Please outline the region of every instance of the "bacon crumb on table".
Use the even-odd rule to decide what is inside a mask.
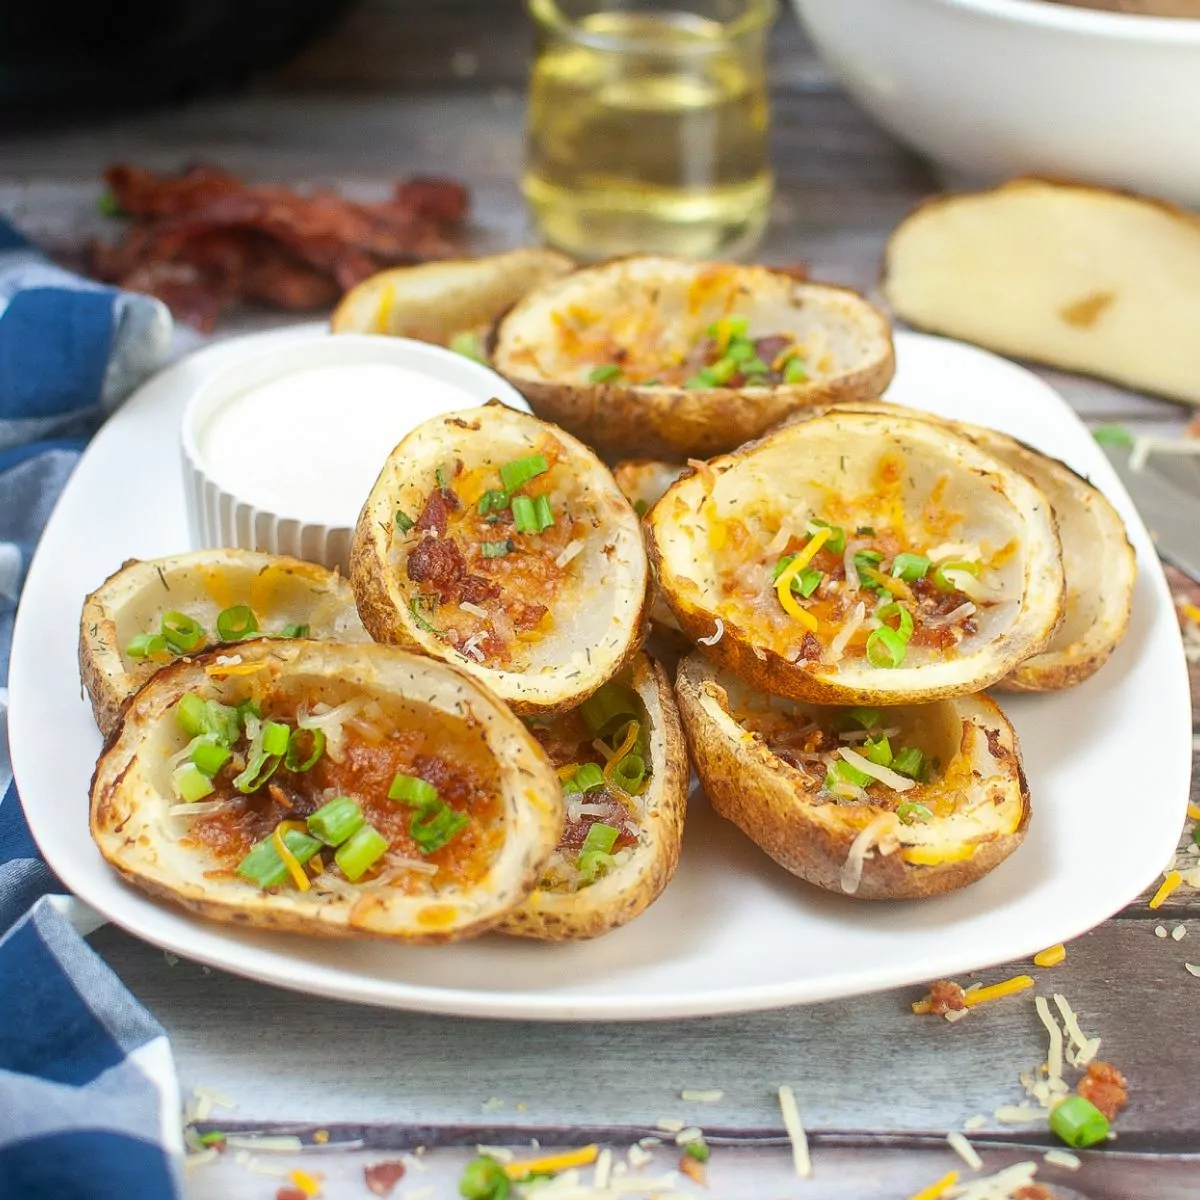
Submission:
[[[386,1160],[364,1167],[364,1177],[367,1188],[374,1196],[385,1197],[389,1195],[406,1172],[405,1164],[398,1160]]]
[[[1127,1085],[1123,1074],[1116,1068],[1106,1062],[1094,1061],[1088,1064],[1086,1073],[1077,1086],[1078,1094],[1090,1102],[1111,1122],[1127,1102]]]
[[[1031,1183],[1025,1185],[1013,1194],[1013,1200],[1057,1200],[1057,1194],[1044,1185],[1037,1183]]]
[[[942,980],[934,983],[931,987],[929,995],[930,1012],[937,1015],[944,1015],[948,1011],[957,1011],[966,1009],[965,993],[962,987],[956,983]]]

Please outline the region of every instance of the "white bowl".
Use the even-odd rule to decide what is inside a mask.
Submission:
[[[441,413],[478,406],[493,398],[522,411],[531,411],[521,394],[489,368],[444,348],[408,339],[378,336],[321,334],[310,340],[280,344],[225,368],[204,382],[189,399],[182,422],[181,439],[189,533],[194,548],[231,547],[290,555],[346,571],[356,517],[390,451],[413,427]],[[232,417],[247,392],[279,385],[262,404],[278,417],[257,430],[247,425],[244,438]],[[335,375],[349,367],[395,375],[395,405],[389,396],[369,403],[363,373]],[[389,388],[394,381],[377,374]]]
[[[800,15],[825,63],[849,93],[882,125],[908,144],[959,173],[983,182],[1023,173],[1049,174],[1135,190],[1200,206],[1200,20],[1146,17],[1088,10],[1042,0],[795,0]]]

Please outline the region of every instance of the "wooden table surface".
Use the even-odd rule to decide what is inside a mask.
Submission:
[[[916,989],[754,1015],[658,1024],[532,1025],[441,1018],[357,1007],[283,992],[167,957],[111,927],[91,942],[169,1031],[185,1093],[203,1084],[238,1100],[236,1110],[216,1109],[209,1122],[227,1128],[329,1135],[329,1147],[304,1152],[304,1165],[325,1173],[325,1197],[366,1197],[361,1165],[392,1150],[603,1138],[622,1148],[665,1116],[702,1124],[714,1146],[710,1195],[737,1198],[906,1196],[960,1164],[944,1138],[972,1115],[1022,1100],[1017,1073],[1045,1059],[1045,1036],[1029,994],[980,1009],[959,1025],[911,1015]],[[478,249],[515,245],[529,237],[517,186],[528,34],[517,0],[458,0],[424,4],[368,0],[294,65],[236,94],[205,98],[185,107],[0,139],[0,209],[50,247],[69,250],[103,227],[95,207],[101,167],[117,159],[168,168],[207,158],[253,179],[332,183],[370,196],[393,178],[417,171],[456,175],[472,186]],[[1063,991],[1131,1084],[1117,1140],[1074,1173],[1044,1165],[1039,1176],[1063,1198],[1185,1197],[1200,1194],[1200,1049],[1195,1015],[1200,984],[1183,966],[1200,934],[1197,894],[1182,890],[1155,913],[1143,897],[1071,946],[1064,964],[1038,974],[1040,991]],[[775,32],[772,52],[774,150],[779,185],[764,260],[809,262],[816,276],[872,289],[886,232],[916,200],[938,187],[928,168],[879,131],[837,90],[789,15]],[[1179,407],[1093,382],[1043,371],[1086,418],[1158,430],[1181,425]],[[272,1197],[277,1183],[227,1155],[188,1173],[191,1196]],[[812,1135],[816,1175],[803,1185],[791,1175],[774,1088],[790,1082]],[[990,1169],[1040,1154],[1052,1144],[1043,1128],[997,1126],[971,1135]],[[396,1196],[451,1196],[464,1150],[435,1149],[411,1167]],[[279,322],[281,318],[250,313],[225,323],[222,334]],[[717,1104],[684,1103],[678,1093],[695,1087],[724,1090]],[[1032,967],[1023,961],[982,973],[994,980]],[[1159,924],[1188,931],[1183,943],[1155,936]]]

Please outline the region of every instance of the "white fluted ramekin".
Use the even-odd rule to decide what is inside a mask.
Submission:
[[[251,502],[244,493],[253,483],[240,477],[233,464],[211,461],[205,447],[205,432],[216,413],[252,389],[309,368],[363,363],[396,365],[462,392],[461,402],[432,405],[418,390],[397,396],[397,404],[411,410],[411,420],[399,419],[387,430],[379,430],[379,468],[403,433],[439,413],[481,404],[493,398],[522,411],[530,411],[522,395],[489,368],[442,347],[403,338],[350,334],[284,344],[229,366],[203,383],[189,400],[183,417],[181,437],[186,507],[192,548],[232,547],[288,555],[347,571],[354,522],[313,520],[313,512],[279,511]],[[338,396],[330,395],[329,421],[339,421]],[[321,481],[320,472],[312,480],[314,507],[319,508]],[[362,481],[362,500],[366,501],[374,476]]]

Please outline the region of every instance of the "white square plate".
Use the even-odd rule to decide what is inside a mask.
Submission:
[[[198,382],[234,359],[286,338],[324,336],[308,327],[216,344],[158,376],[113,417],[91,444],[54,513],[30,570],[17,620],[10,678],[10,733],[15,771],[32,831],[51,866],[69,887],[112,921],[154,944],[223,969],[302,991],[373,1004],[468,1015],[544,1019],[643,1019],[715,1014],[829,999],[947,976],[1026,955],[1079,934],[1111,915],[1152,880],[1172,853],[1184,817],[1191,762],[1191,724],[1187,672],[1168,588],[1144,525],[1087,429],[1048,385],[1011,362],[960,344],[905,332],[896,337],[899,368],[889,399],[1009,432],[1090,476],[1118,507],[1136,549],[1140,573],[1128,636],[1101,672],[1073,692],[1001,699],[1021,735],[1034,815],[1025,845],[983,881],[964,891],[920,903],[865,903],[823,892],[788,875],[694,797],[681,868],[662,898],[641,919],[593,943],[542,945],[495,937],[445,948],[412,948],[380,942],[331,942],[220,927],[146,898],[122,883],[106,866],[88,835],[88,784],[101,741],[81,692],[75,655],[82,598],[127,558],[163,556],[187,546],[177,437],[183,404]]]

